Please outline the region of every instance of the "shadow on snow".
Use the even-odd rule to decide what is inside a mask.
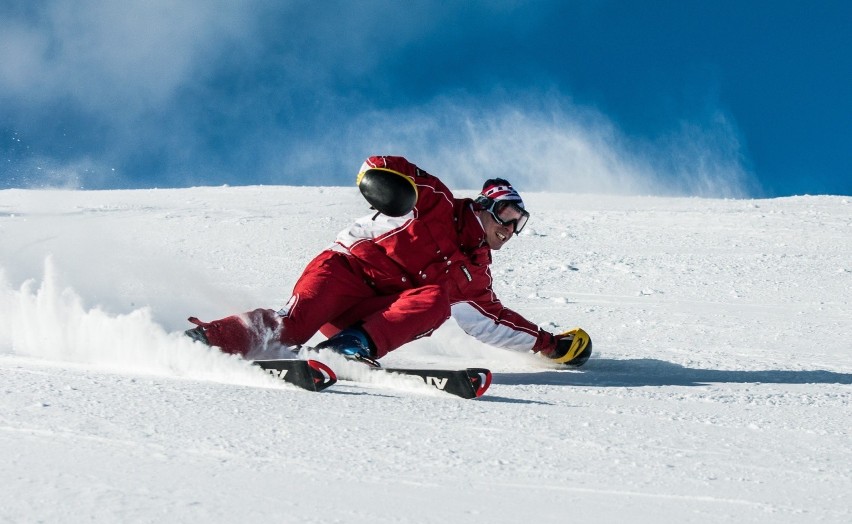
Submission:
[[[696,386],[714,383],[735,383],[752,384],[759,383],[782,384],[852,384],[852,374],[820,370],[730,370],[696,369],[665,361],[654,359],[592,359],[580,371],[572,370],[559,370],[530,373],[494,373],[494,384],[518,385],[528,384],[605,387],[676,386]]]

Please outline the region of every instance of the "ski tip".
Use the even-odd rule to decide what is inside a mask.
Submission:
[[[331,368],[322,362],[315,360],[307,360],[308,365],[310,368],[310,372],[314,385],[316,391],[321,391],[329,387],[337,382],[337,376]]]
[[[468,368],[466,371],[473,387],[474,397],[472,398],[479,398],[487,391],[491,384],[492,378],[492,374],[490,370],[483,368]]]

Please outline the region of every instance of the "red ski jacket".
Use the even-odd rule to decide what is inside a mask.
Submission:
[[[361,217],[348,229],[341,232],[331,249],[354,257],[362,267],[363,274],[379,292],[389,294],[425,285],[441,285],[449,296],[452,315],[462,329],[482,342],[499,347],[521,351],[532,350],[542,333],[536,325],[517,313],[503,306],[492,289],[491,264],[491,251],[486,242],[484,229],[475,212],[472,199],[457,199],[441,181],[401,157],[375,156],[367,159],[361,171],[371,167],[387,168],[404,174],[414,179],[418,192],[415,207],[408,215],[395,218],[378,214]]]

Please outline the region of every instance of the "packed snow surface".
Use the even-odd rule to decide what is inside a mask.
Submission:
[[[494,255],[494,286],[504,303],[555,333],[581,325],[593,336],[596,355],[580,370],[554,368],[541,357],[488,347],[465,335],[451,320],[430,337],[402,347],[384,360],[386,366],[491,367],[495,382],[483,399],[464,400],[393,379],[367,384],[343,382],[320,394],[295,389],[242,361],[191,342],[182,333],[191,314],[210,320],[256,307],[282,307],[304,265],[367,207],[354,188],[223,187],[124,191],[3,190],[0,199],[0,522],[267,522],[322,523],[575,522],[852,522],[852,205],[849,198],[832,196],[752,200],[524,194],[533,216],[525,232]]]

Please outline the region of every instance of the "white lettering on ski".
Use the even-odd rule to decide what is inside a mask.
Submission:
[[[412,374],[402,375],[401,376],[408,380],[415,381],[422,383],[432,386],[440,390],[444,390],[449,382],[449,378],[441,378],[434,376]]]
[[[288,371],[283,369],[281,370],[271,369],[267,369],[267,372],[274,377],[281,379],[284,379]]]
[[[449,379],[447,378],[441,379],[437,377],[429,376],[424,377],[424,382],[429,385],[436,387],[437,389],[444,390]]]

